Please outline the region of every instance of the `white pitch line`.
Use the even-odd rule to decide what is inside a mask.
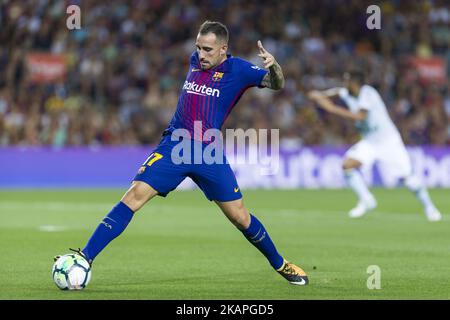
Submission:
[[[66,231],[68,228],[64,226],[48,225],[43,225],[38,227],[38,230],[44,232],[59,232]]]

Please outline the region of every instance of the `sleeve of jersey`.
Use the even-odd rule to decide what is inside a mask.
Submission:
[[[359,109],[358,100],[350,95],[348,94],[344,96],[341,96],[341,98],[346,104],[349,110],[353,113],[357,113]]]
[[[360,109],[363,109],[369,111],[371,108],[371,100],[372,102],[371,94],[370,90],[364,87],[362,87],[359,95],[357,101],[358,99],[358,105]]]
[[[238,66],[239,73],[243,82],[245,86],[252,86],[250,87],[257,86],[261,88],[262,88],[261,83],[263,78],[268,72],[268,71],[257,66],[251,63],[241,59],[239,59]]]

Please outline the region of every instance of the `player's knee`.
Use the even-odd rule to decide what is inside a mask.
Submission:
[[[346,160],[344,160],[342,164],[342,169],[345,170],[351,170],[352,168],[351,163],[350,163]]]
[[[132,186],[130,187],[122,198],[121,201],[127,205],[131,209],[135,212],[139,210],[145,203],[157,194],[155,190],[145,183],[139,182],[134,182]]]
[[[216,202],[222,211],[229,220],[234,225],[239,229],[243,230],[248,228],[250,224],[250,216],[248,211],[245,207],[242,199],[228,202],[220,202],[216,201]]]
[[[407,188],[413,191],[419,190],[422,186],[422,184],[420,180],[417,176],[413,175],[410,175],[404,179],[404,183]]]
[[[237,217],[231,221],[239,230],[247,230],[250,224],[250,216],[243,216],[245,215]]]
[[[362,165],[361,164],[359,161],[349,158],[348,158],[343,161],[342,166],[343,170],[349,170],[358,168]]]
[[[232,222],[238,229],[243,230],[247,229],[249,227],[250,223],[250,215],[244,206],[243,206],[238,209],[236,209],[236,211],[234,215],[233,216]]]

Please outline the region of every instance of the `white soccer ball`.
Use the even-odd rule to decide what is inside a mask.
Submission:
[[[81,255],[75,254],[67,254],[58,258],[58,259],[54,264],[52,268],[52,276],[55,283],[58,288],[62,290],[80,290],[86,287],[89,282],[91,278],[91,268],[88,262]]]

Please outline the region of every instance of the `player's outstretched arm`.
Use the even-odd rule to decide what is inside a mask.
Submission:
[[[313,90],[308,93],[308,98],[315,102],[318,106],[327,111],[333,114],[355,121],[362,121],[366,119],[367,115],[367,111],[363,110],[359,110],[358,112],[354,113],[338,106],[333,103],[325,94],[317,90]]]
[[[322,91],[321,91],[324,95],[330,98],[332,98],[338,96],[343,96],[348,95],[348,90],[344,88],[340,87],[335,87]]]
[[[276,90],[279,90],[283,88],[285,82],[283,73],[281,67],[277,62],[273,56],[263,47],[261,41],[258,40],[257,45],[258,43],[259,52],[258,56],[262,58],[264,63],[264,67],[270,70],[264,77],[261,83],[261,86],[269,88]]]

